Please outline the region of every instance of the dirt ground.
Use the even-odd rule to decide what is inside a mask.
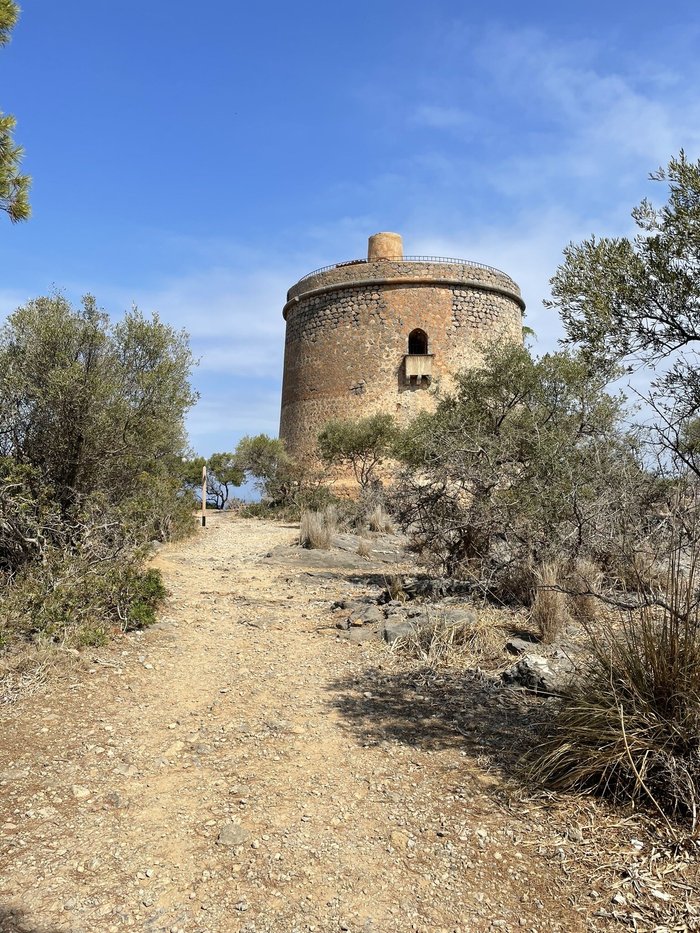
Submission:
[[[298,560],[293,526],[226,517],[209,525],[192,541],[164,548],[156,558],[171,593],[160,622],[145,633],[126,636],[106,648],[87,650],[86,661],[42,690],[3,708],[0,753],[0,931],[99,933],[127,930],[194,933],[335,933],[464,933],[491,929],[545,931],[693,929],[694,907],[683,869],[649,874],[651,844],[635,821],[583,800],[563,803],[523,792],[508,771],[508,761],[520,752],[519,725],[527,711],[513,691],[495,690],[477,672],[469,677],[448,672],[423,679],[376,641],[351,643],[335,632],[329,606],[340,595],[366,592],[386,569],[367,561],[359,568],[341,552],[305,563]],[[686,901],[687,928],[654,921],[676,897]],[[633,917],[634,896],[644,889],[653,903]],[[611,840],[603,862],[599,840]]]

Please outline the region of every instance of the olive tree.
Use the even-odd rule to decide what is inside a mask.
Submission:
[[[446,574],[503,580],[515,570],[552,560],[590,558],[603,563],[639,533],[641,518],[657,488],[643,467],[634,437],[624,429],[622,399],[605,391],[607,375],[594,368],[582,357],[562,352],[535,358],[521,346],[494,346],[486,350],[482,366],[458,374],[454,393],[443,397],[434,413],[424,413],[404,432],[396,449],[406,465],[393,498],[393,510],[418,547],[432,556]]]
[[[328,422],[318,436],[318,450],[323,461],[332,466],[349,466],[361,488],[364,489],[372,483],[381,465],[391,456],[393,443],[396,437],[396,426],[392,416],[384,413],[378,413],[355,421],[347,420],[333,420]]]
[[[114,325],[89,295],[77,310],[61,295],[34,299],[11,314],[0,330],[0,454],[32,468],[45,486],[49,486],[64,513],[86,496],[98,493],[115,504],[130,496],[143,473],[171,472],[187,448],[184,415],[196,398],[188,381],[193,362],[186,336],[160,321],[156,314],[149,320],[134,308]]]
[[[700,160],[692,163],[683,152],[649,177],[666,188],[667,201],[659,207],[645,199],[631,213],[639,231],[635,237],[593,237],[578,244],[570,244],[564,251],[564,260],[551,281],[552,298],[548,305],[559,310],[569,344],[580,347],[587,356],[632,367],[647,367],[652,383],[648,400],[658,416],[659,439],[675,454],[682,453],[689,423],[700,406],[700,215]],[[699,475],[693,457],[686,463]]]

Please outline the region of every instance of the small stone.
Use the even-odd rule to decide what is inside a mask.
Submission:
[[[128,804],[128,800],[118,791],[113,791],[107,795],[106,800],[107,803],[117,809],[124,809]]]
[[[89,797],[91,792],[89,788],[79,785],[73,785],[71,789],[74,798],[79,799],[85,799]]]
[[[232,847],[236,847],[245,844],[251,835],[245,828],[238,824],[230,823],[226,823],[222,828],[217,839],[217,844]]]

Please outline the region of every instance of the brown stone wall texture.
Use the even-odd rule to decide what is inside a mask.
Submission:
[[[317,435],[327,421],[333,418],[354,419],[379,412],[392,413],[400,424],[407,424],[419,411],[435,407],[437,392],[451,389],[453,374],[480,361],[480,347],[492,340],[522,342],[522,311],[524,307],[517,285],[506,275],[478,265],[387,260],[346,264],[306,277],[290,289],[284,312],[287,321],[280,434],[293,458],[313,463]],[[404,374],[404,357],[408,351],[408,334],[417,327],[428,334],[428,351],[432,356],[432,380],[412,382]]]

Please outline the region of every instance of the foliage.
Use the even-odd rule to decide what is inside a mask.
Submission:
[[[143,472],[156,473],[163,468],[170,472],[186,447],[184,415],[195,399],[188,378],[193,363],[186,336],[163,324],[156,315],[149,321],[135,308],[113,326],[91,296],[84,297],[81,309],[73,309],[64,297],[57,295],[32,300],[12,313],[0,331],[0,453],[23,465],[30,465],[44,485],[50,487],[64,515],[80,504],[82,497],[99,491],[115,505],[132,495],[134,480]]]
[[[12,222],[28,219],[31,212],[28,198],[30,178],[19,170],[23,154],[22,148],[15,144],[13,137],[16,121],[13,116],[0,112],[0,210],[5,211]],[[12,30],[16,24],[19,14],[19,6],[12,0],[0,0],[0,46],[6,45],[10,40]]]
[[[351,467],[358,483],[363,488],[369,485],[375,477],[378,468],[391,456],[393,445],[397,432],[394,420],[391,415],[379,413],[355,421],[335,420],[328,422],[318,436],[318,448],[321,458],[328,464],[338,466],[346,465]]]
[[[700,325],[700,162],[690,162],[683,152],[649,177],[668,186],[668,200],[658,208],[645,199],[631,214],[640,232],[634,238],[594,238],[566,248],[563,261],[552,280],[552,299],[548,306],[560,309],[569,343],[580,345],[588,356],[633,365],[641,363],[655,371],[650,397],[659,417],[660,435],[666,446],[676,454],[682,446],[688,420],[694,417],[700,403],[700,371],[697,354]],[[695,457],[689,465],[700,475]]]
[[[231,486],[238,487],[244,482],[245,474],[239,466],[235,453],[213,453],[208,460],[202,456],[183,460],[182,473],[182,479],[185,487],[201,495],[202,481],[202,470],[206,465],[207,471],[207,504],[219,510],[225,509],[229,503]]]
[[[448,576],[476,576],[493,592],[503,593],[509,579],[526,568],[555,560],[569,561],[584,556],[602,562],[611,551],[623,553],[638,538],[650,509],[660,494],[654,480],[643,469],[634,437],[624,431],[622,401],[604,391],[607,374],[591,367],[586,359],[567,353],[549,354],[537,360],[523,346],[495,346],[485,349],[483,365],[457,376],[455,394],[441,399],[435,413],[420,415],[404,434],[396,448],[407,466],[392,497],[392,508],[402,527],[410,533],[416,546],[432,558]]]
[[[46,555],[39,572],[35,566],[27,565],[11,580],[0,581],[0,644],[10,644],[20,638],[78,645],[102,644],[115,632],[139,629],[155,622],[155,611],[165,597],[165,591],[160,572],[154,569],[143,570],[137,555],[97,564],[86,548],[76,553],[52,548]]]
[[[152,623],[154,607],[164,594],[156,576],[142,568],[148,542],[175,538],[192,531],[193,497],[182,490],[182,456],[186,448],[183,416],[195,398],[188,382],[192,361],[186,338],[154,318],[148,321],[135,308],[114,325],[88,295],[77,311],[61,296],[36,299],[12,313],[0,331],[0,628],[5,642],[21,637],[90,640],[104,638],[114,628],[126,629]]]
[[[271,438],[263,433],[256,436],[244,436],[238,443],[234,455],[236,465],[248,479],[254,479],[263,496],[274,502],[286,499],[294,482],[294,464],[286,452],[283,440]]]
[[[530,759],[531,774],[554,789],[596,791],[653,805],[657,810],[685,819],[695,829],[700,801],[700,619],[697,590],[694,581],[694,561],[689,578],[682,574],[676,562],[671,563],[666,589],[670,601],[660,614],[648,607],[624,620],[619,628],[609,630],[605,638],[598,629],[591,643],[592,661],[588,670],[564,694],[554,716],[549,736]]]
[[[217,509],[225,509],[229,499],[231,485],[237,487],[243,483],[245,477],[244,472],[239,466],[234,453],[221,452],[212,454],[207,463],[207,492],[212,498]]]

